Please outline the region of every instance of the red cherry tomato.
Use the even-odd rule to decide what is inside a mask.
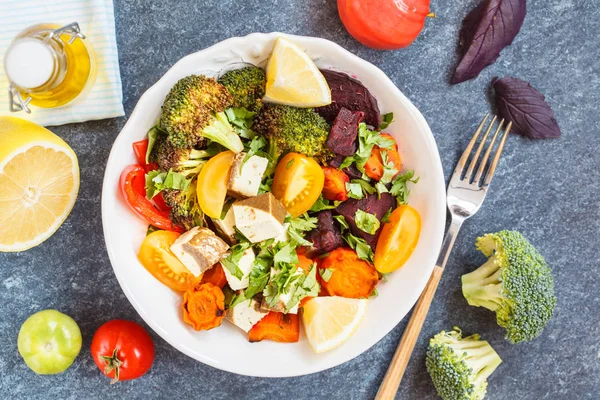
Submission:
[[[356,40],[369,47],[377,49],[396,49],[409,46],[420,33],[424,26],[425,20],[429,13],[430,0],[381,0],[377,1],[369,0],[338,0],[338,12],[343,23],[348,31]]]
[[[123,196],[129,206],[138,216],[157,228],[165,230],[169,230],[183,233],[183,229],[173,224],[169,217],[169,212],[166,210],[159,210],[146,198],[145,183],[145,169],[139,165],[129,165],[122,173],[120,177],[120,189]]]
[[[112,379],[111,384],[121,380],[129,380],[139,378],[149,370],[154,360],[154,346],[151,337],[143,327],[133,321],[121,320],[112,320],[102,325],[94,335],[91,346],[92,356],[96,364],[103,374]]]

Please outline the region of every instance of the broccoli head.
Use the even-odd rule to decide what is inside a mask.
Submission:
[[[229,71],[219,78],[218,82],[225,86],[233,98],[233,106],[245,108],[250,111],[257,112],[262,106],[261,100],[265,93],[266,81],[266,76],[264,70],[257,67],[251,66],[240,69]]]
[[[460,329],[455,327],[452,331],[448,332],[443,331],[431,338],[426,357],[426,366],[439,396],[444,400],[480,400],[485,397],[487,386],[487,379],[502,362],[499,356],[487,341],[480,340],[480,336],[476,334],[468,337],[463,338]]]
[[[203,226],[204,216],[197,202],[196,186],[196,182],[194,179],[185,190],[164,189],[162,193],[166,204],[171,207],[170,218],[174,224],[180,226],[186,230],[189,230],[196,226]]]
[[[233,100],[227,89],[214,79],[199,75],[191,75],[179,80],[167,95],[161,111],[160,126],[168,135],[168,141],[176,148],[191,148],[202,143],[205,138],[219,143],[237,153],[243,150],[243,145],[238,135],[227,119],[224,110],[232,104]]]
[[[333,156],[326,146],[330,128],[327,122],[311,108],[299,108],[283,105],[265,104],[257,116],[252,128],[269,139],[270,145],[275,148],[273,152],[277,157],[287,152],[296,152],[315,158],[321,162],[325,162]]]
[[[183,175],[188,178],[192,177],[198,174],[205,163],[213,154],[207,150],[201,150],[175,147],[168,141],[164,135],[159,135],[150,155],[150,161],[157,163],[162,171],[167,171],[172,170]]]
[[[469,304],[473,306],[481,306],[496,312],[497,324],[506,329],[506,339],[513,343],[532,340],[540,334],[552,315],[556,302],[553,277],[545,260],[526,238],[516,231],[503,231],[478,238],[476,246],[489,260],[475,271],[462,276],[462,291]]]

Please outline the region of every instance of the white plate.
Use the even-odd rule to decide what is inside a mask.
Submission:
[[[244,375],[267,377],[282,377],[309,374],[339,365],[361,354],[380,340],[403,319],[419,297],[432,271],[441,243],[445,222],[445,191],[442,169],[437,147],[429,127],[422,115],[381,70],[328,40],[275,33],[266,34],[257,33],[241,38],[232,38],[181,59],[153,86],[142,96],[125,126],[115,141],[107,163],[102,194],[102,219],[107,250],[116,276],[126,296],[145,322],[175,348],[199,361],[220,369]],[[177,80],[191,74],[215,75],[235,63],[246,62],[261,64],[267,59],[275,39],[279,36],[285,36],[305,50],[320,68],[330,68],[351,73],[363,82],[378,100],[381,112],[394,112],[395,121],[387,131],[397,139],[405,168],[415,170],[420,179],[410,195],[410,204],[420,212],[423,223],[420,240],[414,254],[402,269],[390,275],[388,282],[382,282],[378,287],[379,297],[370,301],[367,315],[355,335],[338,349],[321,355],[314,354],[302,332],[299,343],[283,344],[272,342],[249,343],[244,332],[226,322],[220,327],[211,331],[197,332],[183,322],[180,309],[181,297],[153,278],[136,259],[138,251],[148,226],[130,210],[117,189],[120,173],[127,165],[135,163],[132,147],[133,142],[144,138],[147,132],[157,121],[164,98]]]

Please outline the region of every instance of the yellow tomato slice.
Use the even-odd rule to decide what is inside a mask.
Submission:
[[[301,154],[295,153],[288,153],[279,162],[276,168],[272,188],[272,193],[284,206],[293,217],[297,217],[309,210],[319,197],[324,185],[324,174],[319,164],[313,159]]]
[[[412,254],[417,245],[419,239],[421,227],[421,221],[419,213],[413,208],[407,205],[402,205],[392,212],[389,222],[384,224],[382,231],[377,243],[374,261],[376,269],[381,273],[390,273],[402,267]]]
[[[198,175],[197,184],[197,192],[198,202],[203,212],[207,215],[213,218],[220,218],[225,201],[230,171],[235,155],[233,151],[225,151],[211,158],[204,166]]]
[[[171,251],[170,247],[180,235],[179,233],[170,231],[156,231],[146,236],[142,243],[138,257],[143,266],[158,280],[170,288],[177,291],[185,291],[195,278],[193,274],[187,269]]]

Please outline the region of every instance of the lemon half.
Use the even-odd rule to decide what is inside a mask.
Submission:
[[[335,297],[317,297],[305,303],[302,317],[306,335],[311,346],[316,353],[322,353],[333,349],[339,346],[348,340],[356,330],[360,324],[366,313],[368,303],[368,299],[353,299],[334,296]]]
[[[276,41],[267,65],[267,74],[266,93],[263,100],[270,102],[298,107],[316,107],[331,104],[331,91],[323,75],[308,55],[295,44],[284,38],[280,37]]]
[[[0,251],[5,252],[23,251],[40,244],[54,233],[66,219],[74,205],[79,190],[79,168],[77,158],[72,149],[60,138],[48,130],[33,123],[14,117],[0,117]]]

